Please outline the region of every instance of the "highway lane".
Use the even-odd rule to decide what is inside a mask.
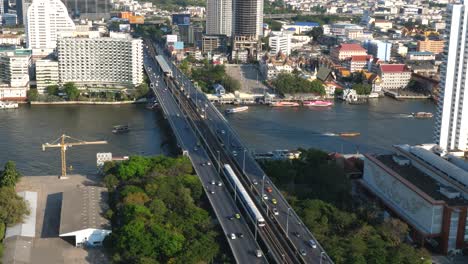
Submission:
[[[171,124],[177,130],[178,138],[178,143],[182,149],[188,151],[195,170],[199,176],[209,200],[227,238],[235,258],[238,263],[268,263],[264,257],[258,259],[255,255],[255,252],[259,247],[244,219],[236,220],[229,220],[228,218],[239,211],[226,187],[210,184],[213,180],[217,183],[221,180],[214,165],[202,165],[209,161],[213,164],[203,148],[197,146],[198,139],[184,116],[184,114],[178,106],[171,93],[167,91],[161,76],[159,72],[156,72],[157,67],[152,59],[151,60],[146,53],[145,60],[145,67],[153,85],[153,89],[157,95],[161,105],[164,109],[166,116]],[[233,240],[228,237],[232,233],[242,233],[244,237]],[[211,191],[215,192],[212,195]]]
[[[277,220],[285,234],[287,233],[290,240],[298,252],[303,250],[306,256],[302,255],[306,263],[332,263],[323,249],[284,198],[278,189],[274,186],[269,178],[265,175],[265,183],[262,189],[263,177],[264,173],[249,151],[245,151],[245,161],[244,160],[244,149],[242,141],[223,116],[207,99],[205,95],[196,89],[188,78],[184,75],[172,64],[174,72],[176,72],[175,77],[183,87],[187,90],[191,97],[197,104],[200,109],[206,113],[206,120],[217,133],[224,130],[220,136],[229,152],[236,151],[237,155],[233,157],[242,168],[245,162],[245,175],[253,181],[257,182],[257,185],[252,184],[252,187],[257,189],[261,194],[262,192],[269,196],[268,200],[264,201],[264,205],[270,209],[275,206],[279,211],[279,215],[274,216]],[[316,244],[316,248],[312,248],[307,242],[312,239]],[[270,185],[273,193],[266,193],[265,188]],[[275,198],[278,202],[276,206],[271,203],[271,198]]]

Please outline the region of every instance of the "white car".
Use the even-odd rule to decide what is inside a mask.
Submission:
[[[278,208],[273,208],[273,211],[274,215],[279,215],[279,213],[277,209]]]
[[[230,238],[234,240],[235,238],[236,240],[236,235],[233,233],[231,233],[230,236]]]
[[[223,185],[221,181],[220,182],[219,180],[217,185],[221,187]]]
[[[265,194],[263,194],[263,198],[264,200],[268,200],[268,196]]]
[[[209,162],[205,163],[209,166],[211,166],[211,162]]]

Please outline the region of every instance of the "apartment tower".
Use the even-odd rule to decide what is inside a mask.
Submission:
[[[232,0],[207,0],[206,31],[207,35],[225,35],[231,38],[232,32]]]
[[[34,0],[27,10],[26,28],[27,40],[27,47],[33,49],[33,53],[38,50],[46,53],[52,51],[56,48],[57,37],[60,32],[71,31],[75,31],[75,25],[70,17],[69,17],[66,6],[59,0]]]
[[[254,36],[258,38],[262,35],[263,19],[263,0],[233,0],[234,18],[234,34],[238,36]]]
[[[468,85],[466,81],[468,78],[468,47],[467,43],[468,39],[468,5],[465,3],[459,4],[449,5],[448,10],[446,33],[445,62],[441,66],[441,70],[440,95],[438,101],[438,107],[435,128],[435,140],[438,145],[446,151],[468,151]]]

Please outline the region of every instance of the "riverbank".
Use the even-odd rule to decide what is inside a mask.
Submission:
[[[146,98],[145,100],[129,101],[105,102],[95,101],[65,101],[47,102],[35,101],[29,103],[32,105],[116,105],[137,104],[142,104],[147,103],[147,102]]]

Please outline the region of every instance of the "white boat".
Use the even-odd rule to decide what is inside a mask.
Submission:
[[[18,108],[18,103],[4,102],[0,101],[0,109],[14,109]]]
[[[248,106],[240,106],[242,107],[237,107],[228,109],[227,108],[226,113],[231,113],[242,112],[248,110]]]

